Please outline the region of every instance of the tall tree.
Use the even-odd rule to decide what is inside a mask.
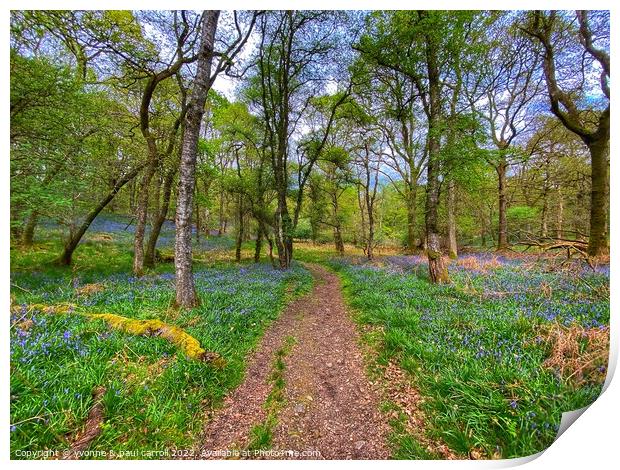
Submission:
[[[211,70],[213,61],[215,37],[220,11],[216,10],[204,11],[201,23],[201,38],[195,79],[188,105],[188,109],[185,121],[180,164],[180,176],[175,223],[176,227],[175,246],[176,304],[181,307],[190,308],[197,306],[199,302],[195,289],[192,268],[192,252],[191,235],[192,207],[194,191],[198,140],[208,92],[212,84]]]
[[[160,149],[158,145],[158,137],[154,131],[152,123],[152,103],[155,93],[162,83],[179,74],[181,67],[195,61],[196,57],[190,52],[193,45],[191,33],[192,25],[185,12],[174,12],[175,41],[174,54],[172,60],[159,69],[153,70],[149,67],[139,71],[147,75],[141,97],[139,114],[140,118],[140,130],[147,144],[147,164],[140,182],[139,193],[136,211],[136,227],[134,239],[134,250],[133,271],[136,276],[142,275],[145,261],[144,246],[144,238],[147,221],[150,190],[151,183],[158,167],[164,158],[172,153],[177,133],[185,116],[186,110],[184,99],[172,124],[165,150]],[[185,94],[183,86],[180,82],[180,93],[184,98]]]
[[[192,226],[192,215],[198,143],[203,115],[208,92],[219,73],[230,71],[233,65],[233,60],[244,47],[250,35],[259,12],[254,11],[244,32],[238,20],[237,12],[233,13],[236,34],[223,51],[215,51],[215,38],[220,11],[216,10],[204,11],[201,21],[201,34],[196,73],[185,119],[181,153],[179,185],[175,221],[176,227],[175,246],[176,302],[178,307],[191,308],[200,304],[195,289],[192,267],[192,246],[191,242]],[[217,54],[218,60],[213,60]]]
[[[355,165],[357,170],[358,202],[360,209],[362,221],[362,230],[364,238],[364,252],[368,260],[373,260],[374,256],[376,225],[375,206],[377,199],[379,184],[380,168],[382,164],[382,155],[377,137],[371,133],[365,133],[360,136],[360,142],[356,147]]]
[[[610,122],[610,59],[608,47],[609,12],[600,12],[595,16],[594,26],[597,31],[593,32],[590,12],[577,10],[576,15],[578,26],[574,27],[569,18],[555,11],[548,12],[536,11],[529,14],[523,30],[543,47],[542,62],[551,110],[567,129],[579,136],[589,149],[591,158],[591,176],[592,182],[590,212],[590,227],[588,254],[595,257],[607,250],[608,242],[607,226]],[[598,86],[602,95],[596,103],[586,97],[594,92],[591,75],[599,75]],[[575,71],[575,61],[579,68]]]
[[[508,225],[507,221],[508,199],[507,177],[509,171],[519,160],[519,153],[515,145],[519,138],[531,129],[535,115],[534,110],[540,87],[541,77],[536,66],[536,52],[529,47],[527,39],[516,29],[509,18],[501,18],[488,34],[493,36],[490,40],[490,47],[482,64],[483,74],[483,93],[477,96],[474,89],[465,90],[469,99],[487,125],[489,134],[496,151],[488,154],[487,161],[497,174],[498,218],[497,250],[504,250],[508,248]]]
[[[442,91],[445,83],[443,79],[451,69],[450,55],[446,51],[460,47],[466,49],[464,37],[471,14],[462,12],[458,13],[420,11],[416,12],[394,12],[376,13],[368,31],[362,38],[357,48],[378,65],[403,73],[415,87],[426,118],[428,155],[426,175],[425,227],[430,278],[432,282],[448,282],[447,270],[441,252],[438,213],[440,190],[440,168],[442,128],[445,115],[442,99]],[[401,55],[403,50],[409,51],[405,56]]]
[[[275,213],[275,238],[280,266],[283,270],[290,266],[293,250],[293,233],[298,220],[305,186],[315,164],[327,142],[337,109],[348,97],[348,91],[337,93],[331,100],[326,122],[319,131],[307,137],[304,145],[298,146],[297,184],[295,206],[291,214],[288,199],[290,195],[290,140],[295,133],[314,95],[320,92],[324,83],[330,78],[327,72],[329,54],[335,50],[336,25],[333,12],[301,11],[282,11],[263,16],[260,25],[260,40],[257,56],[257,79],[260,91],[257,101],[265,123],[265,145],[268,150],[277,196],[277,205]]]

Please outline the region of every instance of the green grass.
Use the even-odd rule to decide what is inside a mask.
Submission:
[[[580,325],[586,328],[604,331],[609,325],[609,278],[604,274],[570,273],[566,275],[545,272],[541,269],[524,270],[521,265],[507,263],[496,269],[481,272],[451,267],[452,284],[445,286],[430,285],[423,267],[412,265],[399,266],[389,262],[380,267],[349,259],[333,259],[330,264],[342,278],[347,301],[355,310],[358,323],[382,328],[376,362],[384,365],[395,359],[425,399],[423,410],[427,418],[426,437],[444,441],[454,452],[465,457],[473,450],[488,456],[511,458],[533,454],[549,446],[555,438],[562,412],[586,406],[598,397],[605,374],[605,363],[597,364],[597,370],[578,385],[543,365],[551,351],[543,333],[553,325]],[[398,419],[393,424],[394,458],[430,458],[415,438],[404,433]],[[544,286],[550,287],[546,296]]]
[[[207,408],[218,406],[224,395],[243,380],[246,356],[257,343],[266,327],[278,316],[287,301],[310,290],[312,285],[312,275],[299,265],[285,272],[274,270],[266,264],[234,264],[219,262],[195,267],[196,287],[202,303],[198,309],[178,311],[171,308],[174,292],[172,265],[160,265],[139,280],[130,275],[131,257],[127,243],[87,242],[79,246],[73,268],[62,268],[48,264],[58,254],[59,242],[49,237],[27,252],[12,248],[11,294],[14,304],[23,306],[11,315],[11,456],[17,458],[16,451],[66,450],[72,435],[81,430],[93,402],[92,393],[97,386],[105,387],[105,420],[102,433],[89,447],[89,451],[154,450],[190,448],[200,436]],[[180,327],[200,341],[202,347],[220,354],[227,361],[224,368],[189,359],[172,344],[162,338],[134,336],[111,330],[103,321],[90,319],[77,313],[49,314],[27,308],[33,304],[53,305],[65,302],[74,303],[78,312],[113,313],[137,319],[155,318]],[[88,283],[99,283],[104,289],[90,295],[79,295],[78,290]]]
[[[51,263],[62,250],[58,229],[48,227],[39,233],[32,251],[11,247],[11,294],[14,305],[25,305],[11,315],[11,453],[15,459],[17,451],[64,450],[70,445],[70,437],[81,430],[93,403],[93,389],[104,386],[105,419],[102,434],[88,447],[92,451],[188,449],[199,439],[206,409],[219,406],[224,395],[242,381],[247,356],[287,301],[312,289],[312,275],[297,263],[287,272],[273,270],[267,263],[229,263],[233,251],[226,237],[197,245],[197,258],[206,261],[195,265],[196,287],[203,304],[195,310],[178,311],[171,308],[174,292],[172,264],[161,264],[138,280],[131,275],[131,234],[122,232],[125,220],[111,221],[114,231],[91,232],[75,253],[74,266],[65,269]],[[443,441],[456,453],[465,457],[470,451],[507,458],[529,455],[545,448],[554,440],[562,412],[588,405],[599,395],[606,365],[597,363],[594,372],[578,383],[543,365],[551,352],[547,339],[551,327],[578,325],[588,331],[605,331],[609,323],[609,272],[589,273],[578,270],[564,274],[545,272],[544,262],[525,270],[525,265],[504,260],[491,269],[449,267],[453,283],[445,286],[430,285],[425,267],[414,257],[385,257],[384,263],[366,264],[361,258],[337,257],[330,248],[303,247],[295,249],[296,260],[322,263],[332,267],[342,278],[346,297],[360,325],[377,327],[363,336],[376,350],[375,367],[395,360],[424,398],[425,439]],[[27,309],[30,304],[50,304],[75,303],[77,312],[113,313],[136,319],[155,318],[180,327],[199,340],[204,349],[219,353],[227,362],[223,369],[187,358],[171,343],[161,338],[132,336],[111,330],[104,322],[73,313],[55,315]],[[268,449],[283,401],[285,357],[292,345],[290,337],[273,362],[272,391],[266,403],[268,419],[252,431],[251,448]],[[405,429],[405,416],[388,401],[384,411],[397,411],[391,438],[394,458],[438,458]],[[95,282],[104,288],[89,295],[79,295],[80,288]],[[112,241],[98,236],[100,232],[113,233]],[[579,346],[584,352],[588,340],[579,339]]]

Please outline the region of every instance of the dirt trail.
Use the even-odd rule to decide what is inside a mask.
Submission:
[[[272,388],[269,378],[276,352],[283,346],[287,337],[294,336],[296,343],[284,359],[285,400],[278,413],[272,441],[273,457],[291,458],[354,459],[384,459],[390,457],[386,439],[389,428],[378,409],[380,396],[367,379],[362,355],[357,344],[358,334],[346,311],[338,278],[319,265],[307,265],[315,278],[315,286],[311,293],[291,303],[265,334],[258,348],[250,360],[245,381],[226,399],[224,408],[218,411],[207,424],[202,450],[202,458],[209,457],[209,452],[246,448],[249,442],[250,429],[264,421],[267,415],[264,404]],[[223,458],[216,454],[210,458]]]

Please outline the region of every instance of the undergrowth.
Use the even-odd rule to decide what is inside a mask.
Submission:
[[[219,261],[195,266],[196,288],[202,302],[200,307],[190,310],[174,310],[174,276],[172,264],[162,264],[139,279],[130,274],[131,256],[127,246],[118,241],[88,241],[78,247],[73,268],[62,268],[48,263],[56,255],[58,241],[44,239],[31,250],[12,249],[11,293],[13,308],[10,321],[11,357],[11,456],[24,459],[24,451],[62,450],[69,448],[72,437],[81,431],[93,401],[93,392],[98,386],[106,389],[103,399],[105,416],[102,432],[89,446],[90,451],[156,450],[190,448],[200,436],[207,408],[219,405],[224,395],[242,381],[247,354],[257,343],[265,329],[279,314],[288,300],[309,291],[312,285],[312,275],[297,263],[288,271],[275,270],[265,262],[232,264]],[[112,314],[134,320],[159,322],[196,340],[205,351],[215,353],[225,360],[224,368],[187,355],[182,348],[159,330],[131,331],[113,328],[107,320],[121,317],[93,317],[98,314]],[[74,304],[75,310],[51,314],[47,306]]]

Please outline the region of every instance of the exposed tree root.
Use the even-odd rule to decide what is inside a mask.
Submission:
[[[140,320],[132,319],[109,313],[103,313],[101,314],[86,314],[92,318],[105,320],[112,328],[131,334],[150,336],[159,336],[177,345],[190,358],[214,363],[219,366],[226,364],[219,354],[205,350],[201,346],[198,340],[188,334],[180,328],[155,319],[147,320]]]
[[[80,454],[87,449],[90,444],[101,432],[101,427],[103,423],[105,411],[104,405],[102,400],[106,390],[102,387],[97,387],[93,392],[93,397],[94,403],[90,410],[82,432],[77,434],[73,437],[69,452],[63,454],[61,460],[75,460],[80,458]]]
[[[225,361],[218,353],[205,350],[201,346],[199,341],[179,327],[165,323],[156,319],[142,320],[129,318],[109,313],[88,313],[76,312],[76,313],[90,318],[103,320],[111,327],[130,334],[149,336],[159,336],[171,342],[180,348],[189,358],[211,363],[217,367],[225,367]],[[65,314],[75,312],[77,307],[71,303],[54,305],[32,304],[27,306],[27,311],[37,310],[47,314]],[[14,312],[20,312],[23,306],[15,305],[10,308]]]

